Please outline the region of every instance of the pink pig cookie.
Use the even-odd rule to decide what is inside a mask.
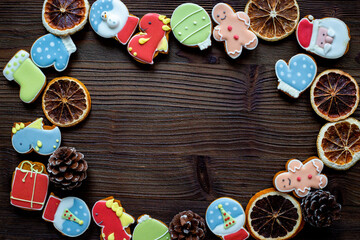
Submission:
[[[281,192],[289,192],[294,191],[298,197],[304,197],[310,192],[311,188],[321,189],[327,186],[328,180],[326,176],[320,173],[324,166],[322,161],[315,157],[311,157],[303,163],[296,159],[292,159],[288,161],[287,165],[287,171],[282,171],[276,174],[273,181],[276,189]]]
[[[250,19],[246,13],[242,12],[235,12],[230,5],[223,3],[219,3],[212,9],[212,17],[214,21],[218,24],[214,29],[213,33],[213,37],[218,41],[225,41],[225,45],[226,51],[229,56],[234,59],[240,56],[244,46],[247,49],[252,50],[256,48],[258,43],[257,37],[254,33],[249,30],[250,23]]]

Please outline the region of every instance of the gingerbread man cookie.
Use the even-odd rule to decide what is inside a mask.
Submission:
[[[227,53],[231,58],[235,59],[241,55],[242,49],[243,47],[249,50],[253,50],[257,47],[258,41],[257,37],[254,33],[249,30],[250,23],[250,19],[248,15],[244,12],[235,12],[233,8],[229,5],[224,3],[219,3],[212,9],[212,17],[214,21],[218,24],[214,29],[213,34],[214,39],[218,41],[224,41],[225,48]]]
[[[318,189],[322,189],[326,187],[328,181],[327,177],[323,174],[321,172],[324,166],[322,161],[316,157],[310,157],[303,163],[296,159],[292,159],[288,161],[286,165],[287,171],[282,171],[276,174],[273,181],[275,187],[278,191],[283,192],[289,192],[293,191],[299,197],[303,197],[307,196],[312,188]]]

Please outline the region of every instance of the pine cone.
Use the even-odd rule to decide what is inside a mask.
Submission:
[[[63,190],[71,190],[78,187],[82,185],[82,181],[86,179],[87,175],[88,164],[84,159],[84,155],[81,153],[76,151],[76,149],[71,147],[61,147],[54,152],[50,157],[48,161],[47,170],[49,174],[50,181],[55,184],[56,187],[59,187]]]
[[[184,211],[174,216],[174,217],[170,223],[169,227],[169,231],[171,235],[171,239],[174,240],[200,240],[205,238],[205,234],[206,230],[205,222],[203,218],[190,210],[186,211]]]
[[[340,219],[341,205],[336,202],[335,196],[331,195],[329,191],[318,190],[312,192],[305,197],[302,201],[301,206],[304,219],[307,222],[311,225],[315,227],[327,227],[331,225],[334,220]]]

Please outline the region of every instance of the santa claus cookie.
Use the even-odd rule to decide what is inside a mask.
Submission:
[[[225,48],[227,53],[230,57],[234,59],[240,56],[242,51],[243,47],[249,50],[253,50],[257,47],[258,41],[257,37],[254,33],[249,30],[250,24],[250,19],[248,15],[244,12],[235,12],[233,8],[229,5],[224,3],[219,3],[212,9],[212,18],[218,25],[214,28],[213,32],[213,36],[215,40],[220,41],[224,41]]]
[[[98,201],[94,205],[92,211],[92,217],[96,224],[102,228],[100,238],[102,240],[118,240],[116,239],[125,240],[130,240],[131,238],[130,230],[129,226],[136,221],[132,216],[125,212],[125,210],[122,206],[120,201],[113,198],[114,197],[109,197]]]
[[[324,166],[322,161],[316,157],[311,157],[302,163],[302,162],[296,159],[292,159],[288,161],[286,165],[287,171],[282,171],[278,173],[274,176],[273,182],[276,189],[281,192],[293,192],[299,197],[303,197],[307,196],[312,188],[317,189],[321,189],[325,188],[328,182],[327,177],[323,174],[321,172]]]
[[[90,24],[94,31],[100,36],[106,38],[114,38],[124,45],[127,43],[134,32],[139,22],[139,18],[130,14],[127,8],[124,3],[119,0],[96,0],[92,6],[89,14]]]
[[[231,198],[226,197],[222,197],[212,202],[207,209],[206,214],[206,222],[210,230],[216,235],[220,237],[224,240],[243,240],[248,238],[249,234],[244,227],[245,221],[245,214],[243,209],[240,203],[235,200]]]
[[[296,35],[298,42],[302,48],[308,51],[325,58],[332,59],[336,59],[341,57],[348,51],[350,38],[350,34],[349,29],[345,23],[339,19],[333,18],[314,19],[313,16],[310,15],[300,20],[296,30]]]

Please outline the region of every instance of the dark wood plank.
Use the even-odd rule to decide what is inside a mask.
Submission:
[[[83,198],[90,207],[99,199],[112,195],[121,200],[127,211],[137,217],[145,213],[168,223],[177,212],[190,209],[204,216],[208,204],[217,197],[230,196],[240,201],[244,208],[252,195],[261,190],[272,186],[272,178],[276,172],[283,170],[287,159],[296,157],[302,160],[317,154],[315,144],[317,133],[325,121],[316,116],[311,107],[307,91],[297,100],[292,100],[277,91],[274,64],[279,58],[288,59],[293,55],[303,51],[298,45],[294,35],[275,43],[260,42],[257,50],[244,52],[239,60],[231,60],[226,56],[222,43],[213,42],[211,49],[203,51],[182,46],[170,35],[170,54],[156,57],[154,66],[145,66],[134,61],[128,54],[125,47],[113,40],[98,37],[88,25],[82,31],[74,35],[73,39],[78,49],[71,57],[70,66],[61,74],[52,69],[43,69],[49,81],[56,76],[67,75],[78,78],[88,87],[92,98],[92,110],[87,120],[75,127],[62,130],[64,146],[72,146],[84,153],[89,164],[89,177],[81,188],[73,192],[63,192],[50,188],[60,197],[74,195]],[[22,104],[18,97],[19,86],[1,76],[0,87],[0,196],[0,239],[64,239],[51,224],[43,221],[40,212],[29,212],[12,207],[9,202],[9,196],[12,172],[19,162],[26,159],[46,162],[48,158],[35,155],[19,155],[11,148],[10,131],[13,121],[30,121],[43,115],[40,99],[31,105]],[[0,2],[0,66],[4,66],[17,50],[22,49],[29,51],[33,42],[46,32],[41,23],[42,1],[6,0]],[[328,189],[334,193],[343,207],[342,219],[328,229],[315,229],[307,225],[295,239],[357,239],[360,232],[360,190],[357,184],[360,179],[360,168],[359,163],[347,172],[339,172],[326,168],[325,172],[330,179]],[[339,68],[360,79],[360,34],[359,1],[318,1],[299,1],[302,16],[312,14],[317,18],[332,16],[340,18],[350,26],[352,37],[350,51],[343,58],[336,60],[326,60],[315,57],[320,71],[330,68]],[[124,0],[131,12],[138,16],[154,11],[171,16],[172,11],[183,1],[134,1]],[[99,239],[100,230],[93,222],[88,231],[78,239]],[[217,1],[196,0],[209,12]],[[237,10],[242,10],[247,1],[228,1]],[[209,233],[206,239],[212,240],[219,239]],[[354,117],[360,118],[360,112],[356,111]]]

